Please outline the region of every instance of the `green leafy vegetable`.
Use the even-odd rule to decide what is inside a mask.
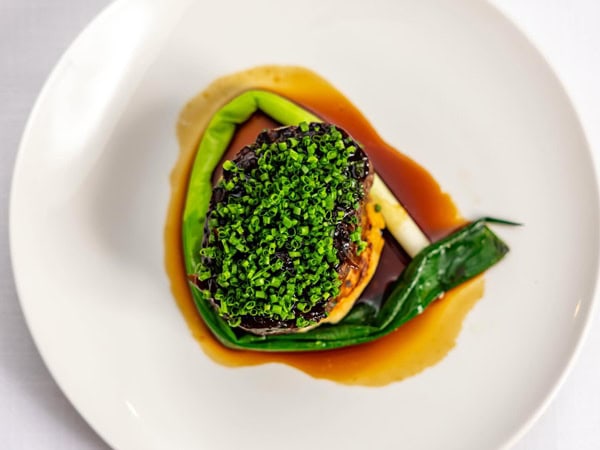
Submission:
[[[281,335],[258,336],[233,328],[223,319],[206,299],[201,290],[192,283],[191,289],[197,308],[213,334],[225,345],[232,348],[265,351],[305,351],[333,349],[375,340],[391,332],[418,314],[441,294],[484,271],[502,258],[509,249],[486,225],[484,219],[472,223],[444,239],[425,248],[413,259],[403,272],[380,309],[367,303],[358,303],[342,321],[335,325],[326,324],[307,332]],[[188,273],[201,277],[209,276],[202,264],[200,251],[202,240],[204,223],[212,192],[211,176],[234,135],[236,125],[243,123],[258,109],[284,125],[297,125],[303,122],[319,122],[318,118],[295,104],[275,94],[264,91],[253,90],[245,92],[222,107],[212,118],[201,140],[190,178],[183,218],[182,232],[185,262]]]

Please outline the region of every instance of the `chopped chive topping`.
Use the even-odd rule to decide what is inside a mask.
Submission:
[[[248,158],[240,157],[223,163],[223,176],[213,191],[212,206],[207,218],[207,233],[200,251],[202,262],[196,271],[198,278],[207,289],[203,290],[205,298],[209,299],[231,326],[239,326],[249,317],[259,317],[274,321],[286,321],[300,327],[310,326],[326,314],[323,305],[340,294],[341,281],[337,270],[349,247],[336,247],[342,236],[358,255],[368,246],[362,239],[357,209],[365,194],[361,181],[369,171],[368,161],[360,156],[354,141],[334,126],[312,123],[303,123],[294,128],[293,137],[280,135],[275,139],[269,138],[269,131],[260,135],[256,143],[246,147]]]

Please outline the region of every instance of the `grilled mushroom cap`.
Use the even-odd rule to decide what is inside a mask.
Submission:
[[[381,233],[383,221],[368,202],[368,195],[373,179],[373,172],[370,161],[360,145],[339,127],[321,123],[311,123],[263,131],[254,143],[243,148],[228,165],[213,192],[206,220],[202,247],[206,250],[202,261],[204,273],[211,275],[197,278],[197,284],[206,294],[207,299],[224,319],[228,320],[231,325],[259,335],[297,332],[306,330],[325,322],[337,322],[348,312],[374,273],[383,244]],[[227,259],[221,256],[232,246],[223,236],[226,227],[231,227],[233,219],[222,212],[235,208],[241,197],[246,198],[257,189],[250,187],[288,178],[280,175],[288,169],[288,162],[300,159],[304,166],[298,175],[288,175],[295,180],[305,174],[314,183],[313,173],[319,172],[320,188],[304,195],[304,210],[291,221],[293,227],[284,227],[289,239],[273,238],[273,243],[254,240],[257,219],[264,223],[264,215],[273,217],[274,221],[281,221],[284,214],[281,209],[288,208],[296,214],[299,208],[294,209],[295,194],[290,194],[289,201],[272,202],[274,211],[264,209],[271,203],[263,201],[253,210],[246,211],[243,222],[236,222],[236,239],[242,239],[243,243],[234,257]],[[323,250],[319,245],[318,252],[329,250],[336,257],[328,260],[322,257],[322,267],[311,265],[305,278],[318,281],[317,273],[334,270],[338,295],[314,298],[319,289],[308,282],[300,289],[296,286],[291,298],[285,284],[287,280],[305,280],[299,273],[303,262],[298,247],[305,243],[296,236],[303,236],[308,247],[304,248],[303,258],[314,246],[315,235],[307,233],[307,229],[322,229],[310,221],[311,210],[322,204],[323,199],[318,192],[330,192],[331,177],[343,178],[341,186],[352,186],[351,195],[342,200],[334,194],[328,196],[325,202],[331,211],[325,215],[332,221],[328,229],[333,239],[326,240],[332,248]],[[251,279],[257,272],[248,261],[256,262],[255,250],[260,247],[268,248],[269,276],[281,280],[284,286],[275,283],[267,289],[260,288],[260,295],[255,298],[250,294],[244,300],[234,297],[248,290],[239,284]],[[287,295],[282,314],[274,313],[280,295]],[[240,274],[234,286],[222,275],[224,271]],[[270,153],[277,151],[279,162],[271,164]],[[277,198],[277,186],[269,186],[273,196]],[[267,222],[277,233],[278,224]],[[259,204],[258,200],[247,199],[248,204]]]

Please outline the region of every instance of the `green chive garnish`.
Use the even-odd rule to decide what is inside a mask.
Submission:
[[[340,260],[333,238],[338,226],[343,225],[349,231],[349,239],[359,253],[366,247],[356,215],[344,211],[355,210],[364,197],[364,186],[348,174],[356,172],[356,163],[345,149],[353,148],[351,138],[345,137],[333,126],[324,128],[313,123],[301,123],[299,137],[255,146],[256,164],[249,167],[238,166],[231,160],[223,164],[224,171],[234,174],[224,176],[215,189],[225,191],[224,197],[209,215],[208,223],[211,238],[205,241],[200,253],[203,258],[197,271],[199,278],[204,281],[212,277],[212,272],[221,274],[212,278],[214,289],[213,295],[221,315],[234,327],[245,316],[262,316],[270,319],[295,321],[296,326],[307,326],[313,323],[301,314],[310,312],[314,307],[340,295],[341,282],[337,270]]]

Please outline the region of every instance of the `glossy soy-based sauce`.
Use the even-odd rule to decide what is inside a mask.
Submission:
[[[366,150],[377,172],[403,204],[430,239],[437,240],[464,223],[449,196],[441,191],[440,187],[427,171],[383,141],[356,108],[332,86],[312,72],[302,68],[269,66],[254,69],[220,79],[188,103],[181,114],[177,128],[181,151],[180,158],[172,173],[172,195],[165,232],[166,250],[166,265],[174,296],[192,332],[204,350],[214,361],[227,366],[247,366],[275,362],[291,365],[314,377],[328,379],[342,383],[375,386],[397,381],[417,373],[441,360],[453,346],[465,316],[483,293],[483,278],[479,277],[454,290],[435,302],[420,315],[389,335],[374,342],[337,350],[296,353],[287,352],[271,353],[232,350],[222,346],[205,326],[196,310],[188,287],[181,246],[181,220],[189,173],[200,137],[210,118],[225,102],[248,89],[266,89],[292,100],[329,122],[334,123],[348,131]],[[361,298],[379,302],[391,284],[403,270],[408,258],[393,239],[386,234],[386,242],[377,271]],[[237,130],[226,156],[232,156],[244,146],[253,142],[260,131],[279,125],[263,114],[256,114]]]

